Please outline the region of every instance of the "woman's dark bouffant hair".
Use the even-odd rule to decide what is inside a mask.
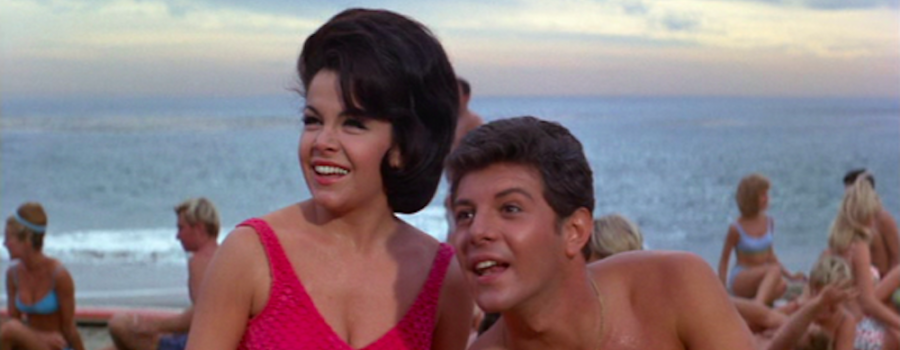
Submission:
[[[468,173],[486,168],[491,165],[501,163],[509,163],[527,166],[540,172],[544,186],[544,197],[559,219],[567,218],[579,208],[583,207],[593,213],[595,203],[592,171],[584,154],[582,144],[564,127],[554,122],[549,122],[529,116],[494,121],[473,130],[463,137],[459,145],[448,157],[447,166],[451,184],[451,197],[455,200],[459,181]],[[590,244],[586,244],[581,251],[587,257],[590,253]]]
[[[394,145],[400,149],[402,164],[399,168],[391,167],[386,156],[381,162],[381,172],[389,204],[396,213],[414,213],[425,207],[432,199],[440,181],[443,163],[450,148],[456,123],[459,97],[455,73],[440,43],[425,26],[407,17],[384,10],[348,9],[336,15],[309,37],[304,44],[297,66],[305,94],[314,76],[322,70],[330,70],[338,74],[343,103],[348,113],[389,121],[392,125]]]

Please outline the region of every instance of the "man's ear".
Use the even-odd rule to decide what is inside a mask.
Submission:
[[[593,220],[592,213],[586,208],[580,207],[563,222],[562,232],[564,237],[567,257],[571,259],[581,255],[583,247],[588,243],[593,231]]]

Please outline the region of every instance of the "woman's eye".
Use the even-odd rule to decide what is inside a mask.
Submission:
[[[321,124],[321,120],[318,118],[314,116],[308,115],[304,115],[302,122],[304,126],[307,126]]]
[[[344,125],[355,128],[362,129],[366,129],[366,126],[364,122],[360,119],[353,118],[349,118],[345,120]]]

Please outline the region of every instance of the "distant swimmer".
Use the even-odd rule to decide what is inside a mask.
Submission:
[[[217,240],[220,229],[219,214],[211,201],[203,197],[189,199],[181,203],[174,208],[177,218],[177,237],[185,251],[191,254],[188,263],[188,288],[192,305],[176,315],[165,316],[135,313],[121,313],[113,315],[109,322],[109,330],[115,346],[106,349],[131,350],[181,350],[186,347],[187,337],[194,311],[193,305],[197,300],[202,279],[211,260],[219,245]]]
[[[9,318],[0,327],[0,349],[64,349],[85,350],[84,345],[74,322],[75,302],[75,286],[72,276],[60,261],[43,254],[42,249],[47,232],[48,218],[41,204],[34,202],[29,202],[21,205],[6,221],[4,236],[4,245],[10,254],[10,258],[19,261],[8,268],[6,277],[7,299]]]

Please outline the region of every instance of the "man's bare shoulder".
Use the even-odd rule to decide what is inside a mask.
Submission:
[[[507,350],[502,340],[501,328],[505,327],[499,319],[491,328],[478,337],[474,343],[467,350]]]
[[[711,266],[700,257],[692,253],[671,251],[637,251],[617,254],[609,258],[590,264],[588,268],[593,278],[599,286],[612,296],[623,297],[630,294],[630,300],[642,302],[658,302],[676,295],[681,295],[677,298],[694,298],[687,296],[702,293],[701,289],[720,288],[717,277]],[[664,290],[668,293],[659,293]]]
[[[617,254],[611,257],[592,263],[587,266],[595,277],[601,276],[605,273],[629,275],[635,272],[646,272],[659,271],[665,274],[673,273],[677,274],[682,273],[687,269],[697,268],[708,269],[712,271],[710,266],[701,258],[695,254],[687,252],[677,251],[632,251]],[[632,276],[642,278],[645,276]]]

